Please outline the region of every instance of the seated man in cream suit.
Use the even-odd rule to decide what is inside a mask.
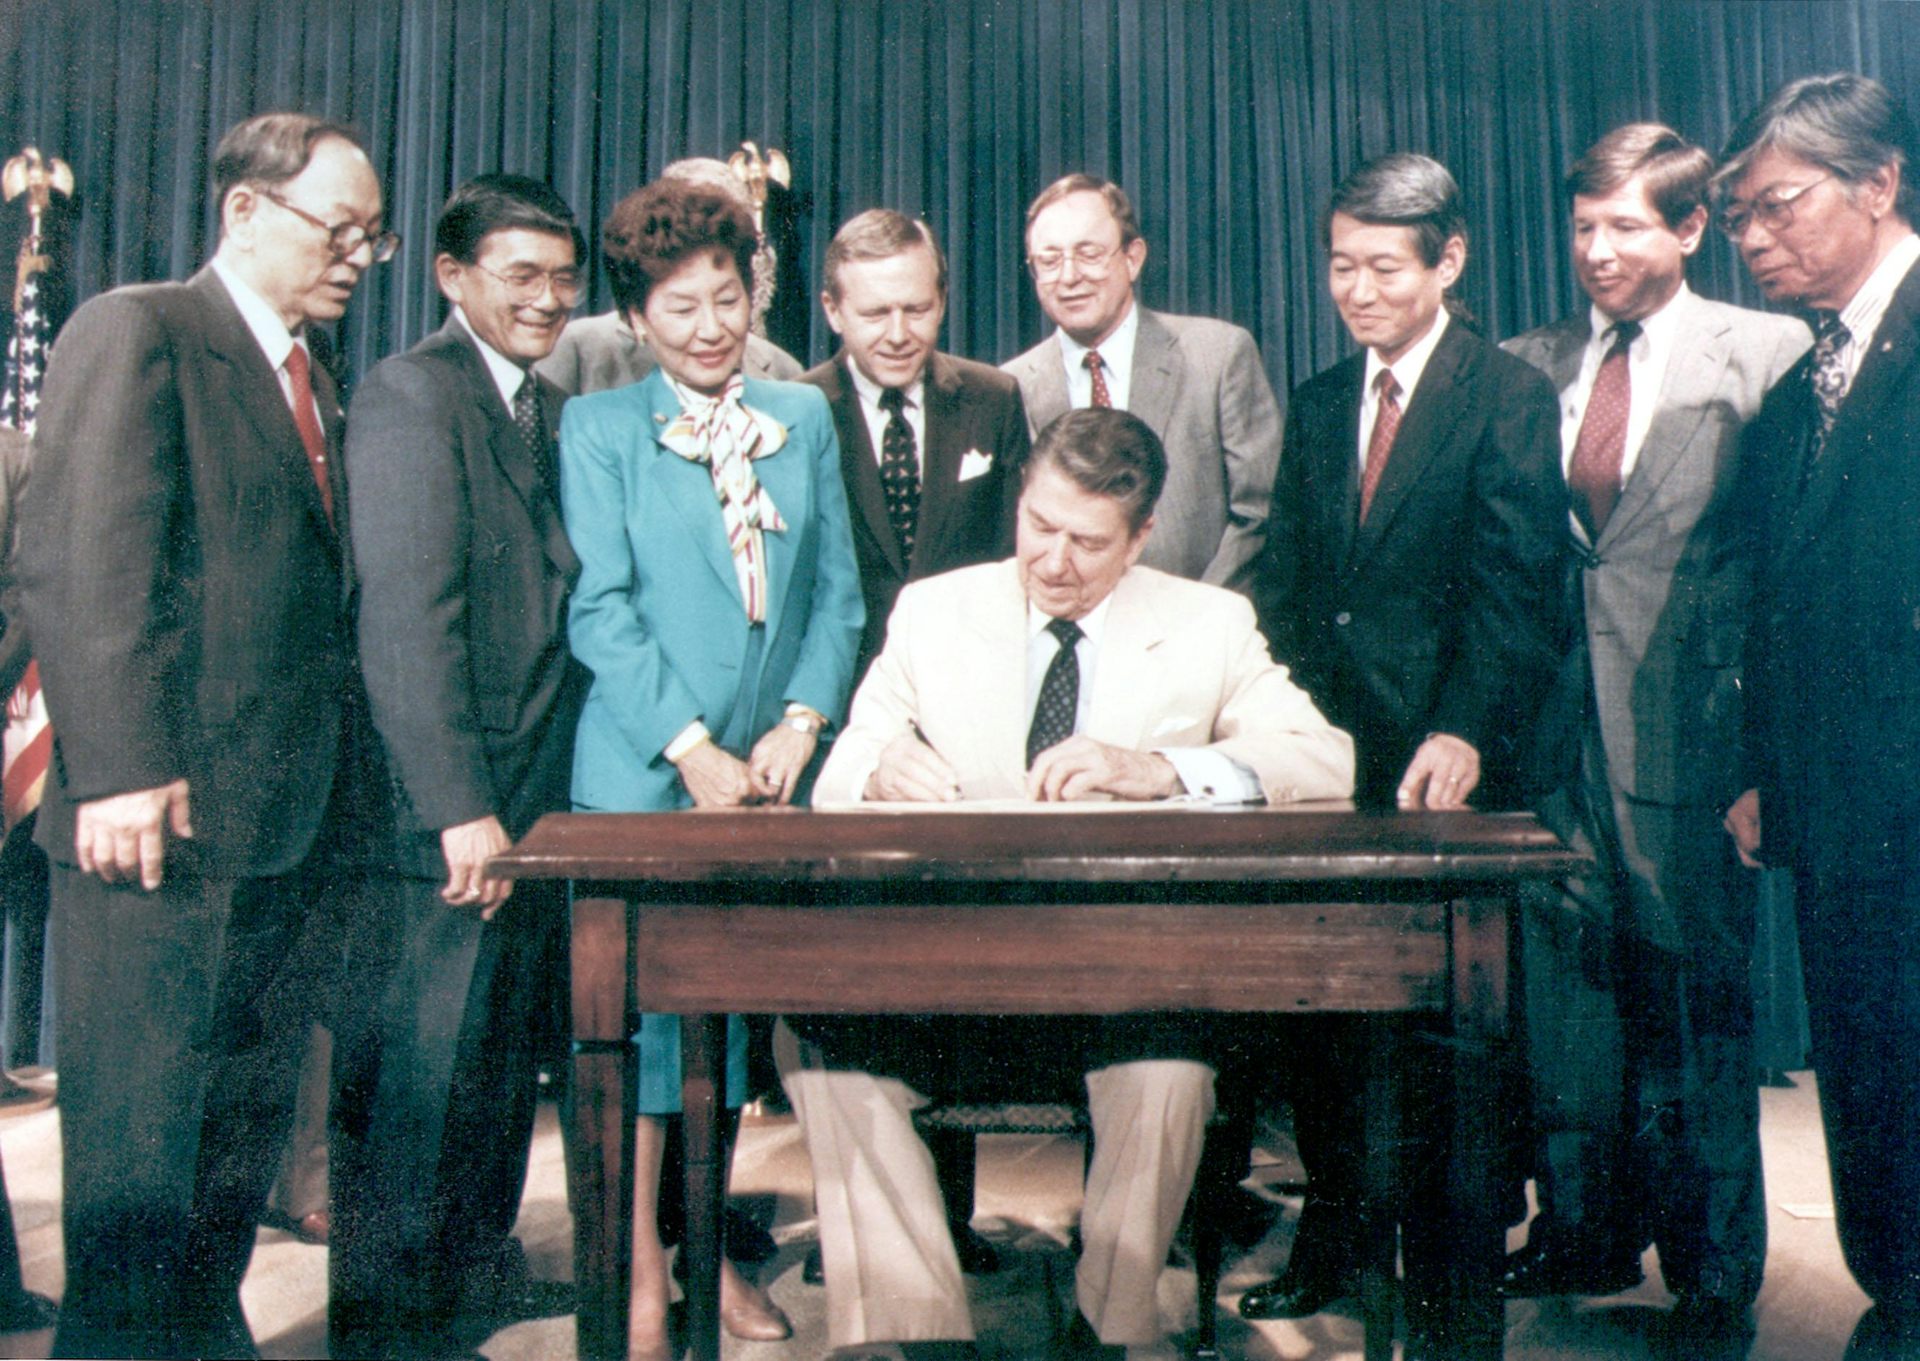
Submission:
[[[890,620],[888,635],[815,787],[815,806],[880,801],[1155,799],[1184,795],[1230,803],[1345,798],[1353,789],[1353,746],[1269,658],[1249,605],[1238,594],[1138,567],[1167,467],[1160,439],[1139,419],[1118,410],[1071,411],[1042,433],[1023,472],[1014,557],[907,584]],[[907,1340],[909,1356],[972,1355],[967,1300],[931,1161],[909,1115],[925,1099],[899,1078],[834,1066],[834,1055],[803,1042],[784,1065],[787,1089],[801,1118],[813,1163],[827,1283],[830,1338],[837,1348]],[[1192,1183],[1213,1101],[1213,1072],[1173,1018],[1133,1018],[1093,1028],[1084,1065],[1094,1141],[1081,1224],[1084,1249],[1077,1273],[1079,1355],[1159,1356],[1166,1348],[1154,1287]],[[1047,1044],[1058,1046],[1068,1023],[1049,1020]]]

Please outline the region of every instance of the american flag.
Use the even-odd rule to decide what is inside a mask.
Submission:
[[[0,392],[0,423],[32,434],[35,428],[40,393],[50,341],[46,315],[40,304],[39,275],[34,273],[21,283],[4,368],[4,390]]]

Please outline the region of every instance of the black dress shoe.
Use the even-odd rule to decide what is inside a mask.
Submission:
[[[27,1332],[52,1327],[57,1319],[58,1309],[53,1300],[23,1289],[19,1294],[0,1304],[0,1332]]]
[[[1084,1316],[1076,1311],[1071,1324],[1054,1349],[1055,1361],[1124,1361],[1126,1350],[1125,1346],[1102,1343]]]
[[[1842,1361],[1907,1361],[1920,1352],[1920,1306],[1903,1306],[1880,1302],[1869,1308],[1858,1321]]]
[[[1280,1277],[1254,1287],[1243,1294],[1237,1307],[1240,1317],[1250,1320],[1290,1319],[1318,1314],[1334,1301],[1357,1292],[1358,1281],[1356,1272],[1306,1267],[1296,1271],[1291,1264]]]
[[[1550,1249],[1539,1249],[1530,1243],[1509,1255],[1503,1272],[1497,1284],[1498,1292],[1509,1299],[1554,1296],[1609,1296],[1630,1290],[1641,1284],[1645,1277],[1638,1260],[1623,1253],[1615,1256],[1594,1256]]]
[[[1744,1303],[1722,1297],[1703,1295],[1684,1295],[1656,1330],[1663,1356],[1675,1361],[1738,1361],[1747,1356],[1754,1338],[1755,1330],[1750,1307]]]

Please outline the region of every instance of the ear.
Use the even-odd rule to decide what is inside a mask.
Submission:
[[[836,335],[844,335],[843,325],[838,302],[831,290],[823,290],[820,296],[821,305],[832,330]]]
[[[454,305],[463,305],[464,298],[465,272],[462,264],[449,253],[441,252],[435,256],[434,265],[436,281],[443,295]]]
[[[254,243],[254,223],[262,201],[260,194],[251,186],[244,183],[229,189],[221,205],[222,236],[244,249],[250,249]]]
[[[1703,241],[1708,221],[1708,214],[1704,205],[1698,205],[1692,213],[1673,229],[1678,240],[1682,256],[1690,256],[1696,252]]]
[[[1154,517],[1150,515],[1133,536],[1127,550],[1127,566],[1130,568],[1136,564],[1146,546],[1155,523]]]
[[[1147,258],[1148,246],[1145,238],[1137,237],[1124,248],[1122,253],[1126,260],[1130,280],[1137,280]]]
[[[642,313],[637,309],[627,309],[621,316],[638,342],[643,345],[648,344]]]
[[[1901,166],[1890,161],[1877,169],[1861,181],[1858,190],[1862,202],[1876,221],[1892,211],[1897,198],[1901,180]]]
[[[1443,289],[1451,289],[1463,273],[1467,255],[1467,245],[1464,237],[1456,235],[1446,240],[1437,268]]]

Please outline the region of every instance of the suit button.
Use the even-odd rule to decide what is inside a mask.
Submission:
[[[1335,615],[1334,620],[1335,624],[1343,627],[1347,625],[1351,622],[1351,616],[1349,612],[1341,611]]]

